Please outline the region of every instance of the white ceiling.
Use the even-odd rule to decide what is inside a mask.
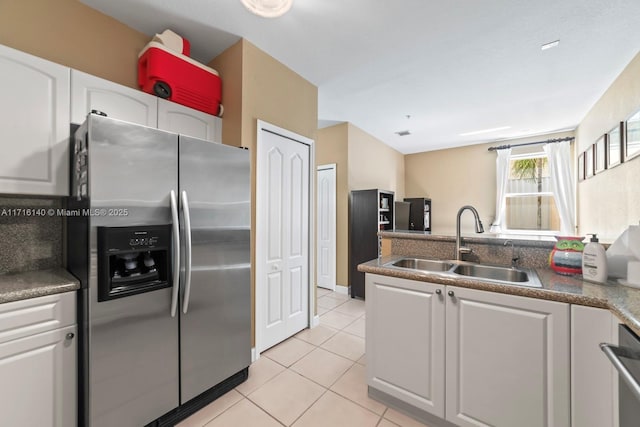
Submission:
[[[192,46],[192,57],[206,63],[242,36],[317,86],[319,91],[319,127],[349,121],[402,153],[410,153],[539,134],[575,128],[600,96],[638,52],[640,45],[640,0],[295,0],[289,13],[278,19],[265,19],[252,15],[236,0],[81,0],[87,4],[149,35],[169,28],[189,39]],[[511,128],[474,136],[459,136],[462,133],[507,126]],[[541,44],[560,39],[559,47],[542,51]],[[412,135],[400,137],[395,132],[409,129]]]

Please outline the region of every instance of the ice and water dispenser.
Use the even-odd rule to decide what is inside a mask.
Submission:
[[[98,301],[104,301],[142,293],[172,286],[171,271],[171,225],[158,225],[156,226],[119,227],[98,227]]]

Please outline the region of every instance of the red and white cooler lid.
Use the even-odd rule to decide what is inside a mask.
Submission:
[[[190,56],[190,43],[187,39],[182,37],[174,32],[168,29],[159,34],[157,34],[153,37],[152,41],[160,43],[167,47],[168,49],[186,56]]]

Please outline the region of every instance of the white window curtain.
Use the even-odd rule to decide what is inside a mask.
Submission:
[[[545,144],[543,148],[548,158],[551,186],[555,196],[556,205],[560,219],[560,231],[561,235],[571,236],[575,234],[575,190],[571,170],[571,164],[570,141],[566,141],[558,143]]]
[[[509,172],[511,149],[507,149],[497,150],[496,169],[497,188],[496,203],[496,214],[495,219],[489,230],[493,233],[500,233],[504,227],[506,219],[506,195],[509,176]]]

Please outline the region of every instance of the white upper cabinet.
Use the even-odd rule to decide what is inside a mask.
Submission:
[[[220,118],[205,113],[164,99],[158,99],[158,128],[164,130],[194,137],[214,142],[221,142],[221,138],[222,122]]]
[[[71,80],[71,99],[72,105],[71,122],[78,124],[83,123],[91,110],[97,110],[105,113],[108,117],[152,127],[157,127],[157,116],[158,100],[156,96],[94,76],[72,69]]]
[[[0,156],[0,193],[29,194],[63,196],[68,195],[68,148],[70,131],[69,112],[69,81],[70,68],[0,45],[0,94],[0,138],[2,142],[2,156]]]

